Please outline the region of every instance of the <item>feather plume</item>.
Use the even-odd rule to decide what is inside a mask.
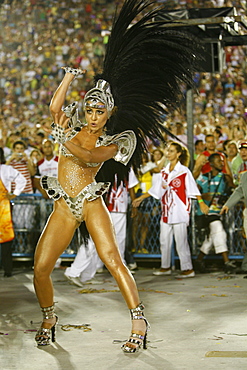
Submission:
[[[146,148],[146,138],[163,140],[164,131],[173,136],[163,125],[162,116],[172,110],[178,108],[183,98],[183,86],[193,87],[193,74],[198,68],[198,63],[201,53],[201,47],[197,39],[187,32],[179,31],[172,27],[172,21],[155,21],[161,8],[150,9],[154,3],[147,0],[126,0],[119,13],[114,19],[111,34],[106,49],[102,73],[96,75],[95,80],[102,79],[109,81],[117,110],[108,121],[106,127],[109,134],[119,133],[125,130],[133,130],[137,138],[137,147],[129,164],[138,169],[141,162],[141,154]]]

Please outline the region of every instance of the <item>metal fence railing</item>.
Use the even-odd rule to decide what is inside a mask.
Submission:
[[[35,249],[36,244],[44,226],[53,208],[53,201],[44,199],[40,196],[34,195],[28,196],[20,196],[14,199],[13,204],[13,220],[15,232],[15,238],[12,243],[13,257],[16,259],[32,259]],[[160,258],[159,231],[160,233],[160,217],[161,211],[160,202],[151,197],[146,199],[138,209],[138,215],[133,219],[128,217],[127,240],[127,246],[134,256],[140,258]],[[246,241],[243,232],[243,211],[244,205],[240,201],[228,214],[223,217],[223,222],[227,235],[229,254],[230,258],[234,258],[239,259],[243,258]],[[188,229],[188,238],[193,257],[197,255],[201,244],[205,236],[204,230],[197,230],[195,220],[195,201],[192,205],[191,220]],[[72,241],[60,258],[74,258],[82,242],[82,238],[78,228],[72,240]],[[173,253],[173,259],[178,258],[174,248]]]

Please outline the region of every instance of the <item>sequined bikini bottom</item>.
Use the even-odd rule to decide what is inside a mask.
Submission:
[[[83,220],[83,204],[85,199],[92,201],[103,195],[108,189],[111,183],[107,182],[106,183],[100,182],[98,183],[94,182],[89,184],[82,189],[77,196],[71,197],[66,193],[60,184],[57,178],[46,176],[42,176],[41,179],[41,184],[42,188],[46,191],[49,197],[56,201],[61,197],[63,197],[71,212],[73,214],[77,221],[82,222]]]

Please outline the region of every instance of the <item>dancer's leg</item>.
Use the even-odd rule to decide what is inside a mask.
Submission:
[[[58,258],[67,247],[72,239],[73,235],[78,224],[71,214],[66,204],[63,204],[60,200],[54,203],[54,209],[42,234],[37,244],[34,260],[34,284],[36,293],[41,307],[48,307],[53,305],[53,287],[50,275]]]
[[[86,222],[87,228],[95,244],[99,256],[109,271],[115,279],[126,302],[130,310],[139,307],[140,301],[138,291],[133,277],[126,266],[124,265],[116,243],[116,239],[111,219],[107,209],[101,198],[99,198],[91,202],[85,202],[84,212],[84,218]],[[142,339],[146,335],[147,325],[141,312],[139,320],[132,317],[132,333],[130,337],[131,338],[124,346],[124,351],[134,351],[140,346],[132,341],[135,335],[141,336]]]
[[[115,234],[110,216],[101,198],[99,198],[92,202],[85,202],[84,212],[84,218],[86,222],[87,228],[95,244],[99,256],[109,271],[116,280],[123,296],[127,304],[130,309],[137,307],[140,301],[135,281],[128,269],[123,263],[117,246]]]

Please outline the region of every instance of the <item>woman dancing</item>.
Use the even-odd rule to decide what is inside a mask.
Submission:
[[[50,276],[57,259],[69,244],[77,227],[84,221],[97,249],[98,254],[116,281],[131,313],[132,331],[129,339],[122,347],[124,352],[136,352],[142,346],[146,349],[146,338],[149,325],[143,314],[144,307],[140,301],[136,285],[132,275],[123,263],[119,253],[111,221],[101,195],[107,190],[116,172],[121,182],[121,175],[132,165],[137,168],[141,161],[141,154],[145,149],[146,137],[163,139],[161,117],[168,107],[174,107],[181,96],[181,81],[192,86],[192,75],[197,55],[191,52],[193,41],[192,37],[164,27],[164,23],[151,21],[158,14],[158,10],[146,12],[151,4],[147,1],[126,0],[119,15],[114,21],[110,38],[107,47],[102,73],[95,77],[96,86],[87,92],[84,99],[85,125],[78,120],[78,110],[75,103],[63,108],[69,86],[75,77],[83,71],[66,67],[64,76],[51,101],[50,110],[54,120],[52,135],[61,145],[58,169],[58,178],[43,177],[41,182],[49,197],[54,198],[54,209],[36,247],[34,270],[34,285],[43,316],[43,322],[35,337],[38,345],[46,345],[55,340],[55,327],[58,319],[54,312],[53,288]],[[130,28],[132,21],[143,12],[147,13]],[[104,182],[95,183],[96,174],[101,175]]]

